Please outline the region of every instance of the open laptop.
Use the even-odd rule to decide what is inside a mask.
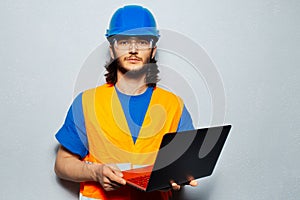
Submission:
[[[224,125],[222,126],[212,127],[193,130],[175,133],[168,133],[163,137],[154,165],[141,168],[123,171],[123,177],[127,182],[127,184],[143,191],[147,191],[148,192],[156,190],[166,189],[171,187],[171,180],[179,184],[187,184],[190,180],[208,176],[212,174],[224,144],[231,128],[231,125]]]

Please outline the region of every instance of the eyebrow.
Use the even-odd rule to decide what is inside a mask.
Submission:
[[[130,36],[120,35],[115,37],[117,38],[115,39],[124,40],[122,39],[131,40],[145,40],[149,41],[152,39],[150,37],[144,36]]]

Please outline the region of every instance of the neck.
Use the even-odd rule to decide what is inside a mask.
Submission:
[[[121,92],[128,95],[137,95],[141,94],[145,92],[147,88],[147,86],[145,82],[145,74],[139,77],[133,78],[126,77],[125,75],[118,71],[117,74],[118,78],[117,81],[116,86],[119,90]]]

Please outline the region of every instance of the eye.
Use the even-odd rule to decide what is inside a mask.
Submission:
[[[119,42],[118,40],[118,45],[125,46],[129,44],[128,40],[120,40]]]
[[[149,45],[149,42],[146,40],[141,40],[137,43],[144,46]]]

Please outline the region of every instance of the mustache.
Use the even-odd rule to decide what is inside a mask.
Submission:
[[[142,61],[142,58],[139,57],[134,55],[130,55],[132,56],[126,57],[125,56],[124,60],[129,60],[134,59],[140,61]]]

